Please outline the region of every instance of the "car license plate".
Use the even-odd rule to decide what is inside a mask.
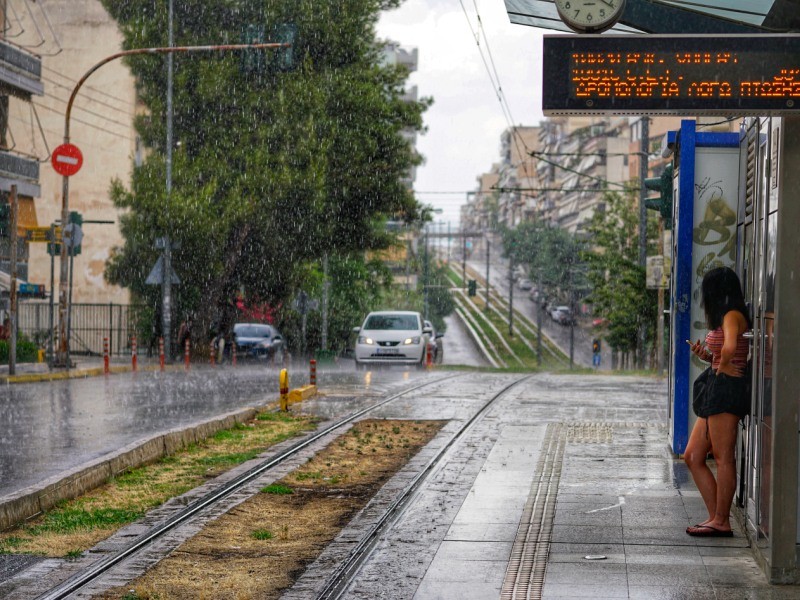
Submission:
[[[395,348],[378,348],[377,350],[377,354],[382,355],[394,355],[399,353],[399,350]]]

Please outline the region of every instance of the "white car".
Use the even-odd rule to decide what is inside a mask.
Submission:
[[[379,311],[369,313],[361,327],[354,328],[354,332],[358,333],[354,354],[356,370],[371,364],[395,364],[425,366],[425,350],[433,329],[425,327],[421,313],[409,311]]]

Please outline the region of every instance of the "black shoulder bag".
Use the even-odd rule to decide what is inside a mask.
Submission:
[[[695,414],[701,418],[700,411],[705,400],[709,382],[709,378],[712,371],[711,367],[709,366],[697,377],[693,385],[693,396],[692,407]]]

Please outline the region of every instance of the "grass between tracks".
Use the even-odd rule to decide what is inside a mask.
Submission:
[[[103,486],[76,499],[62,503],[43,515],[14,530],[0,534],[0,553],[25,553],[56,557],[74,557],[106,538],[123,526],[140,518],[149,510],[162,504],[166,501],[198,486],[235,466],[255,457],[269,447],[316,427],[312,417],[270,412],[264,412],[249,424],[239,424],[234,428],[221,431],[203,442],[164,458],[153,464],[134,469],[115,477]]]
[[[185,542],[143,576],[124,586],[101,595],[102,599],[145,600],[275,599],[297,579],[302,572],[387,480],[437,434],[444,422],[368,420],[358,423],[301,467],[209,524],[196,536]]]

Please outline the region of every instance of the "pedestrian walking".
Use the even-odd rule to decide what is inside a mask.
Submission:
[[[704,343],[687,341],[691,346],[691,351],[700,359],[711,364],[704,393],[698,400],[696,411],[698,418],[691,433],[685,452],[685,461],[701,494],[709,514],[708,519],[685,530],[689,535],[701,537],[729,537],[733,535],[730,522],[730,512],[736,484],[735,447],[738,423],[750,411],[750,391],[746,374],[749,345],[743,334],[752,327],[738,276],[730,268],[722,267],[711,270],[704,276],[701,287],[702,303],[709,331]],[[707,464],[706,459],[709,452],[713,453],[717,468],[716,478]]]
[[[186,340],[190,340],[191,336],[192,318],[188,317],[180,324],[178,335],[178,342],[177,346],[174,350],[173,360],[184,352]]]

